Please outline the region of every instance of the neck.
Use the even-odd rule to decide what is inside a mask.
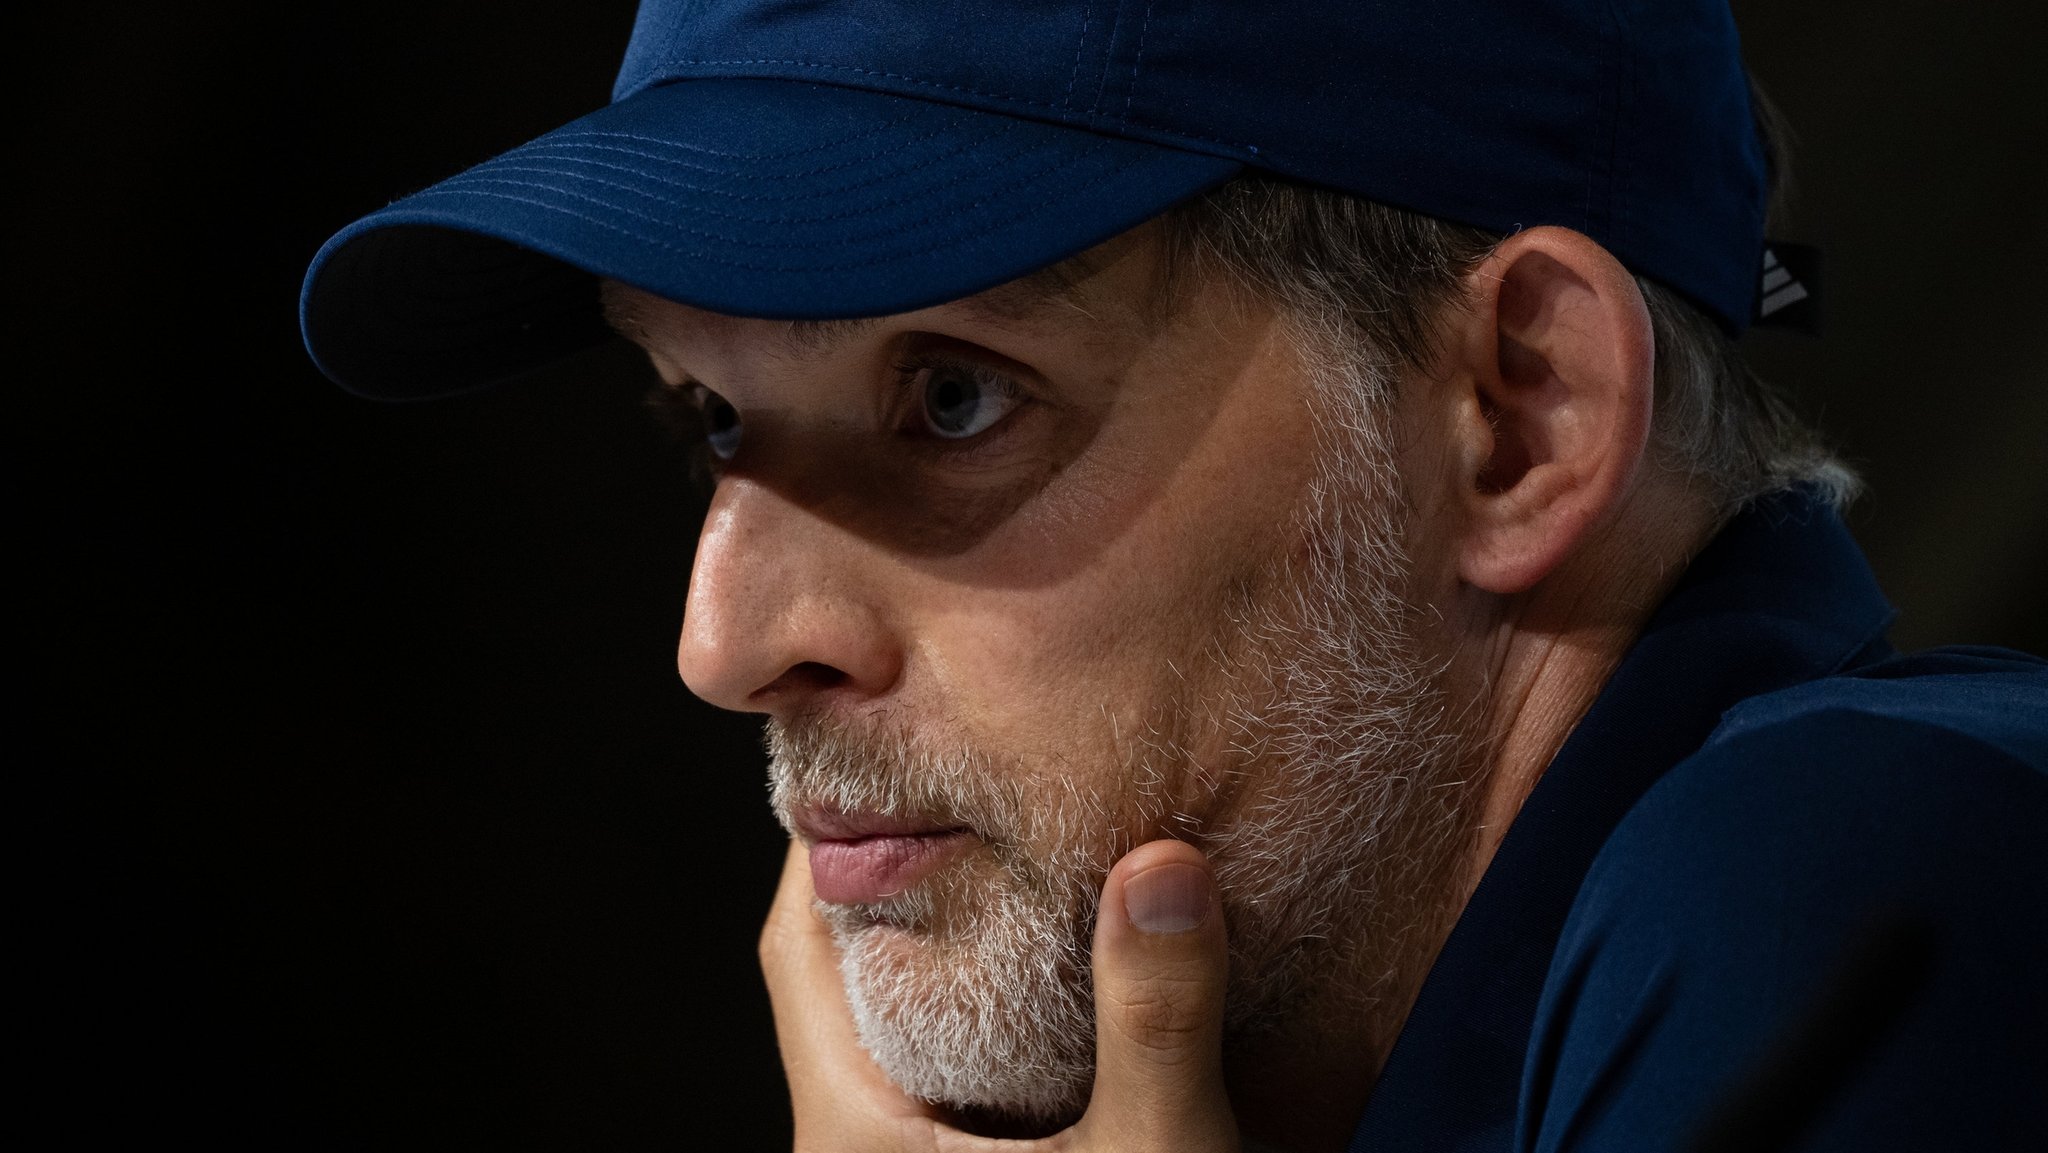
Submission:
[[[1707,504],[1678,490],[1639,491],[1604,528],[1596,531],[1570,560],[1524,595],[1468,605],[1463,618],[1473,624],[1460,640],[1463,659],[1452,675],[1480,705],[1492,750],[1479,805],[1476,835],[1463,863],[1464,884],[1457,900],[1460,909],[1480,880],[1524,802],[1692,558],[1720,525]]]
[[[1470,701],[1475,789],[1467,796],[1462,835],[1449,844],[1434,872],[1429,898],[1390,976],[1378,978],[1375,989],[1341,989],[1303,1015],[1305,1026],[1225,1055],[1232,1096],[1248,1151],[1305,1153],[1344,1149],[1432,964],[1537,781],[1592,704],[1649,617],[1718,523],[1704,503],[1679,493],[1640,491],[1560,569],[1526,592],[1510,598],[1489,597],[1464,588],[1446,611],[1442,642],[1446,685],[1452,699]],[[1341,1004],[1371,1004],[1367,1014],[1322,1011]]]

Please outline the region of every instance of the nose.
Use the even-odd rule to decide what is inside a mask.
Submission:
[[[690,691],[711,704],[734,711],[786,714],[830,698],[874,699],[890,690],[901,672],[902,648],[888,629],[874,591],[860,576],[863,557],[857,542],[755,481],[729,476],[718,485],[701,534],[691,575],[678,658],[679,672]]]

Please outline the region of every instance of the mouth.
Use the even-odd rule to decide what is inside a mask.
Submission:
[[[810,809],[795,821],[800,837],[810,845],[809,860],[816,897],[830,904],[873,904],[905,891],[968,849],[976,839],[969,828],[958,826],[946,827],[928,819]]]

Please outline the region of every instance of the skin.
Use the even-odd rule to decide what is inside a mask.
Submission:
[[[744,418],[743,446],[721,474],[697,550],[678,664],[688,687],[714,705],[786,718],[815,712],[936,716],[983,741],[1063,759],[1079,717],[1112,727],[1141,725],[1191,617],[1285,542],[1272,510],[1293,507],[1306,483],[1310,423],[1301,373],[1273,313],[1200,279],[1162,305],[1156,236],[1142,227],[1066,267],[1058,293],[1031,282],[877,322],[815,326],[716,315],[612,285],[613,317],[673,386],[704,385],[732,403]],[[1632,277],[1600,246],[1570,230],[1537,227],[1511,237],[1465,279],[1463,302],[1442,317],[1441,355],[1403,383],[1397,403],[1398,461],[1413,511],[1411,596],[1442,622],[1427,639],[1490,749],[1477,838],[1465,854],[1437,932],[1398,995],[1405,1006],[1523,800],[1682,567],[1716,526],[1709,506],[1666,470],[1644,467],[1652,411],[1650,322]],[[830,937],[815,917],[803,847],[795,845],[761,944],[803,1150],[1342,1148],[1396,1033],[1227,1060],[1220,1040],[1227,957],[1221,904],[1193,930],[1148,934],[1124,916],[1126,887],[1160,869],[1184,889],[1206,884],[1207,862],[1189,844],[1156,840],[1128,854],[1106,879],[1094,952],[1098,1079],[1085,1117],[1039,1142],[991,1142],[893,1088],[854,1041]],[[893,365],[924,352],[965,359],[1019,379],[1028,397],[965,455],[947,455],[909,419]],[[1202,820],[1225,820],[1243,792],[1168,781]]]

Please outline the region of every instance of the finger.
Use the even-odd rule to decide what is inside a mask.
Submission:
[[[831,964],[829,953],[820,959],[817,946],[830,944],[830,931],[816,915],[807,851],[799,841],[791,840],[773,902],[759,942],[760,960],[772,990],[785,981],[817,967],[820,963]]]
[[[900,1122],[924,1117],[930,1112],[891,1083],[860,1046],[847,1004],[831,931],[815,914],[807,850],[793,841],[759,944],[759,957],[768,988],[782,1062],[789,1081],[800,1147],[806,1147],[823,1134],[849,1139],[854,1131],[872,1127],[892,1133]]]
[[[1084,1127],[1107,1148],[1135,1150],[1173,1149],[1189,1153],[1237,1149],[1236,1131],[1221,1072],[1221,1035],[1228,962],[1223,912],[1206,859],[1195,847],[1169,839],[1140,846],[1117,863],[1105,883],[1093,954],[1097,1023],[1097,1076]]]
[[[831,1075],[826,1057],[851,1041],[851,1022],[839,1022],[836,979],[830,990],[836,996],[825,996],[824,982],[836,975],[828,931],[815,915],[807,855],[800,843],[792,841],[771,908],[759,941],[759,958],[769,991],[779,1047],[793,1095],[801,1099],[808,1084]]]

